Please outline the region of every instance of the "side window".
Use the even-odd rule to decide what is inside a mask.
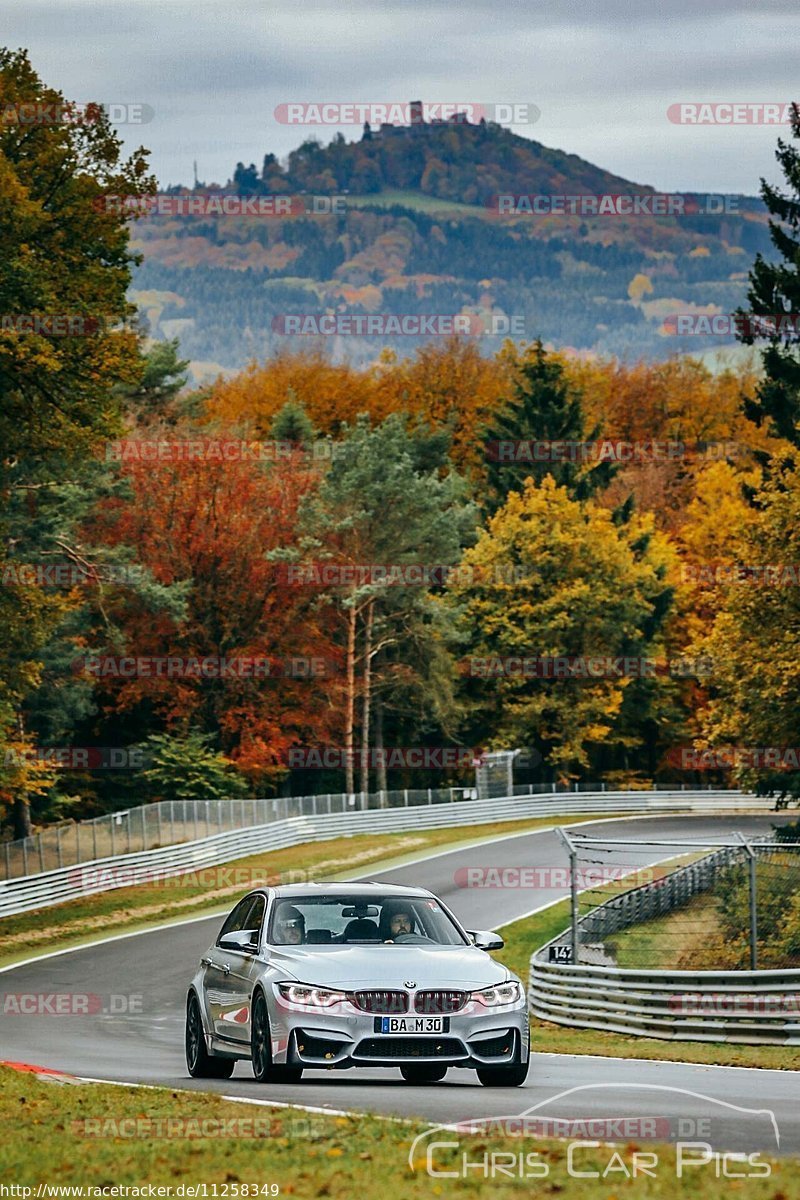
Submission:
[[[217,938],[217,944],[223,936],[227,934],[241,931],[249,927],[246,923],[246,920],[254,902],[254,896],[247,896],[237,904],[226,920]]]
[[[257,942],[259,937],[264,918],[266,907],[266,901],[264,895],[257,895],[253,900],[251,907],[246,915],[246,919],[243,928],[254,933],[253,941]]]

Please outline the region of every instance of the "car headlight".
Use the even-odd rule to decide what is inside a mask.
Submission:
[[[488,1007],[493,1007],[519,1002],[522,998],[522,990],[520,984],[514,980],[499,985],[471,992],[470,996],[472,1000],[477,1001]]]
[[[347,999],[346,992],[303,984],[295,983],[277,983],[277,989],[281,997],[290,1003],[298,1006],[322,1008],[330,1007]]]

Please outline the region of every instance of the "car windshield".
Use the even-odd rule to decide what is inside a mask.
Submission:
[[[274,906],[267,940],[274,945],[378,944],[395,945],[464,945],[466,940],[437,900],[426,896],[401,897],[388,893],[368,896],[324,895],[309,897],[279,898]]]

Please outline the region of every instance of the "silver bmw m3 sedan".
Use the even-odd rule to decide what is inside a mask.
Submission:
[[[246,895],[231,911],[212,946],[205,953],[188,990],[186,1013],[186,1056],[189,1073],[195,1077],[229,1078],[238,1059],[250,1059],[258,1082],[299,1082],[304,1069],[340,1069],[358,1067],[398,1067],[408,1083],[435,1083],[452,1067],[470,1068],[486,1086],[518,1086],[526,1080],[529,1058],[529,1031],[525,990],[520,980],[486,953],[504,945],[497,933],[465,930],[444,904],[428,890],[376,883],[322,884],[269,887]]]

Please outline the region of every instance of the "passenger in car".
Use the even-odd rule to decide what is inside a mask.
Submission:
[[[275,942],[279,945],[295,945],[302,944],[305,940],[305,919],[298,909],[289,905],[280,908],[276,915],[275,932]]]

